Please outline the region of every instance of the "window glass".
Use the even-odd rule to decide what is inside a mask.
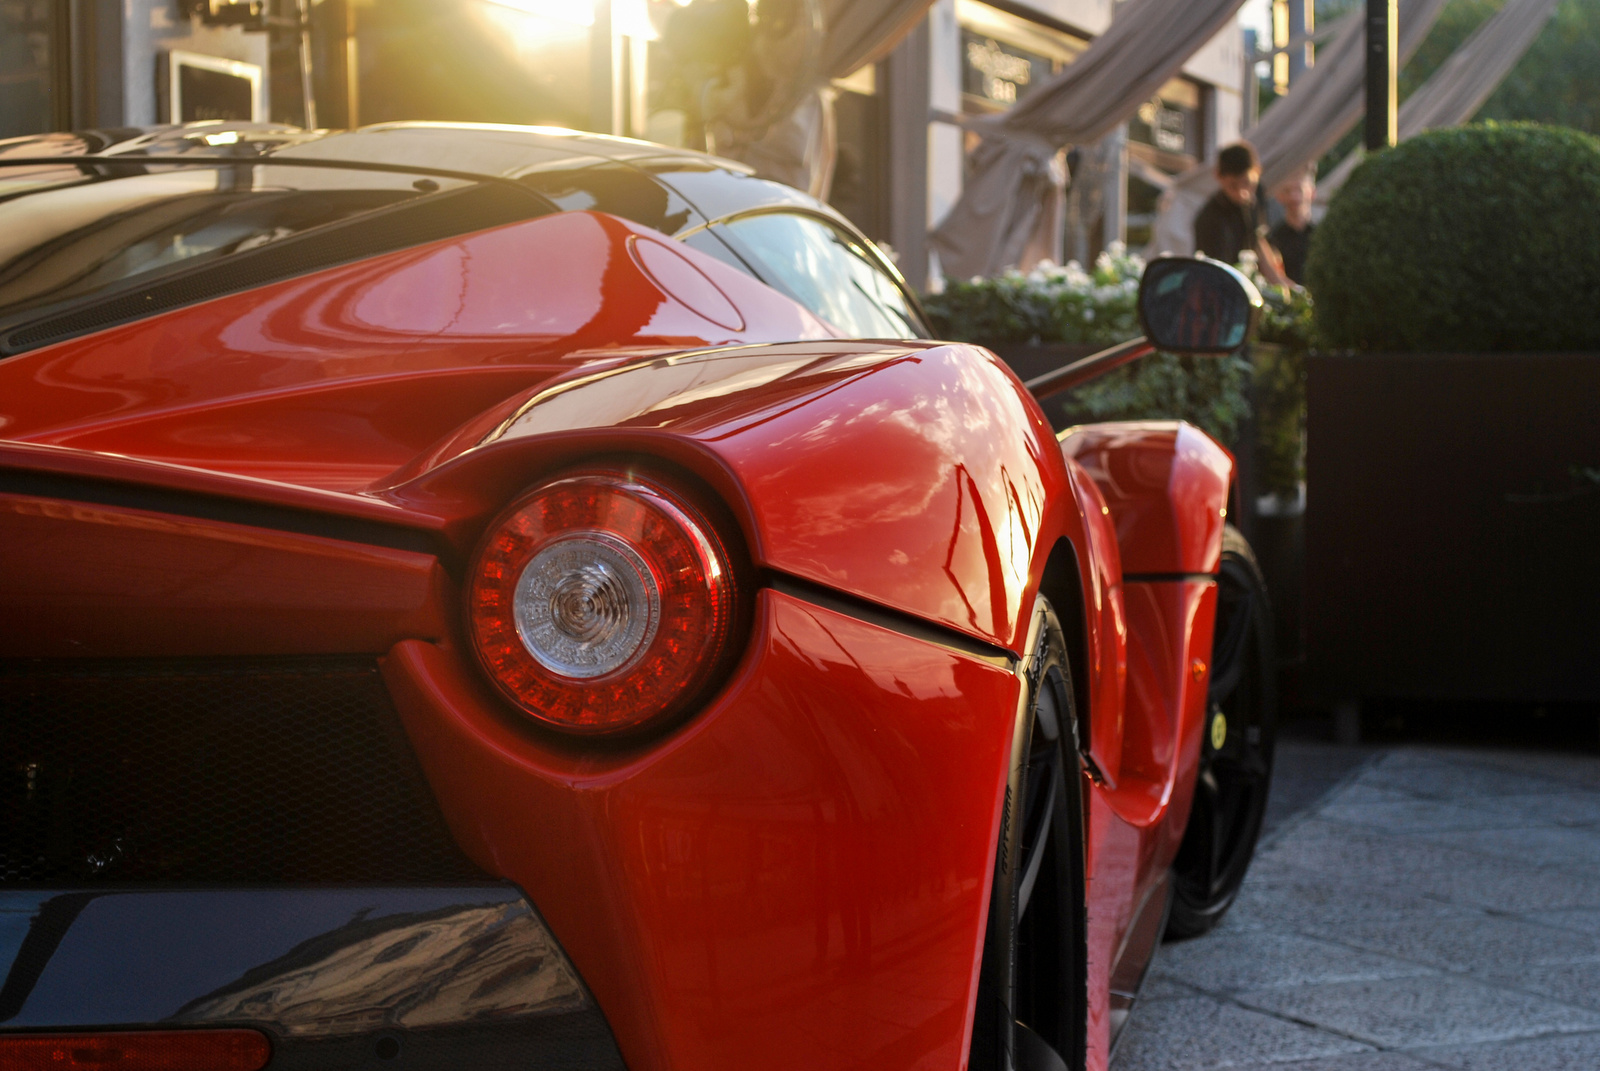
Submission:
[[[593,158],[589,158],[529,171],[519,180],[535,189],[563,210],[596,211],[617,215],[671,236],[690,224],[703,222],[682,197],[644,173],[628,166]]]
[[[92,297],[120,285],[160,276],[195,264],[239,254],[382,208],[424,198],[426,193],[468,185],[455,179],[418,179],[411,175],[272,166],[231,167],[142,165],[132,156],[124,172],[108,164],[97,173],[73,165],[0,167],[0,317],[70,299]]]
[[[55,103],[52,99],[52,60],[60,30],[55,4],[28,0],[10,0],[0,4],[0,139],[51,129]]]
[[[919,320],[898,283],[875,264],[865,249],[850,235],[814,217],[781,212],[744,217],[717,227],[733,237],[739,249],[749,255],[768,282],[785,290],[801,304],[848,335],[864,338],[900,338],[924,336]]]

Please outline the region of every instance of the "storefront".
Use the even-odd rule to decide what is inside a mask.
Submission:
[[[712,69],[730,50],[717,34],[748,32],[745,0],[608,0],[148,0],[0,0],[0,137],[82,126],[128,126],[187,119],[249,119],[335,127],[408,119],[560,125],[692,146],[696,141],[695,93],[674,89],[672,71]],[[871,236],[893,247],[914,283],[928,278],[927,232],[959,198],[975,136],[963,123],[1015,106],[1075,61],[1110,23],[1116,0],[935,0],[925,20],[885,59],[832,83],[837,144],[830,199]],[[1115,240],[1143,243],[1158,197],[1169,180],[1239,135],[1245,63],[1240,32],[1231,26],[1199,50],[1182,72],[1104,142],[1060,154],[1061,194],[1028,255],[1085,259]],[[689,27],[698,58],[662,39],[670,19]]]

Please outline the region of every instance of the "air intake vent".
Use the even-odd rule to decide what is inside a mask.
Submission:
[[[451,840],[371,660],[251,662],[0,663],[0,887],[96,884],[390,882],[430,883],[485,880]]]
[[[74,303],[70,309],[13,327],[0,342],[0,355],[8,356],[178,308],[357,260],[543,215],[550,209],[539,195],[501,183],[486,183],[417,199],[217,260],[209,260],[136,289]]]

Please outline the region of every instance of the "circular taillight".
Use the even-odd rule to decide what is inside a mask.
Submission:
[[[735,606],[734,580],[726,554],[711,527],[686,500],[653,481],[620,472],[573,474],[539,486],[511,506],[492,526],[474,562],[468,596],[469,622],[480,661],[499,689],[532,718],[566,732],[594,735],[631,731],[669,719],[702,693],[727,654]]]

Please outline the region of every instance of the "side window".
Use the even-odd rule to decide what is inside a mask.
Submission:
[[[714,228],[729,236],[740,253],[748,258],[767,281],[783,289],[812,312],[853,337],[890,338],[926,337],[919,317],[894,279],[882,270],[852,236],[814,217],[784,212],[773,212],[739,218]]]

